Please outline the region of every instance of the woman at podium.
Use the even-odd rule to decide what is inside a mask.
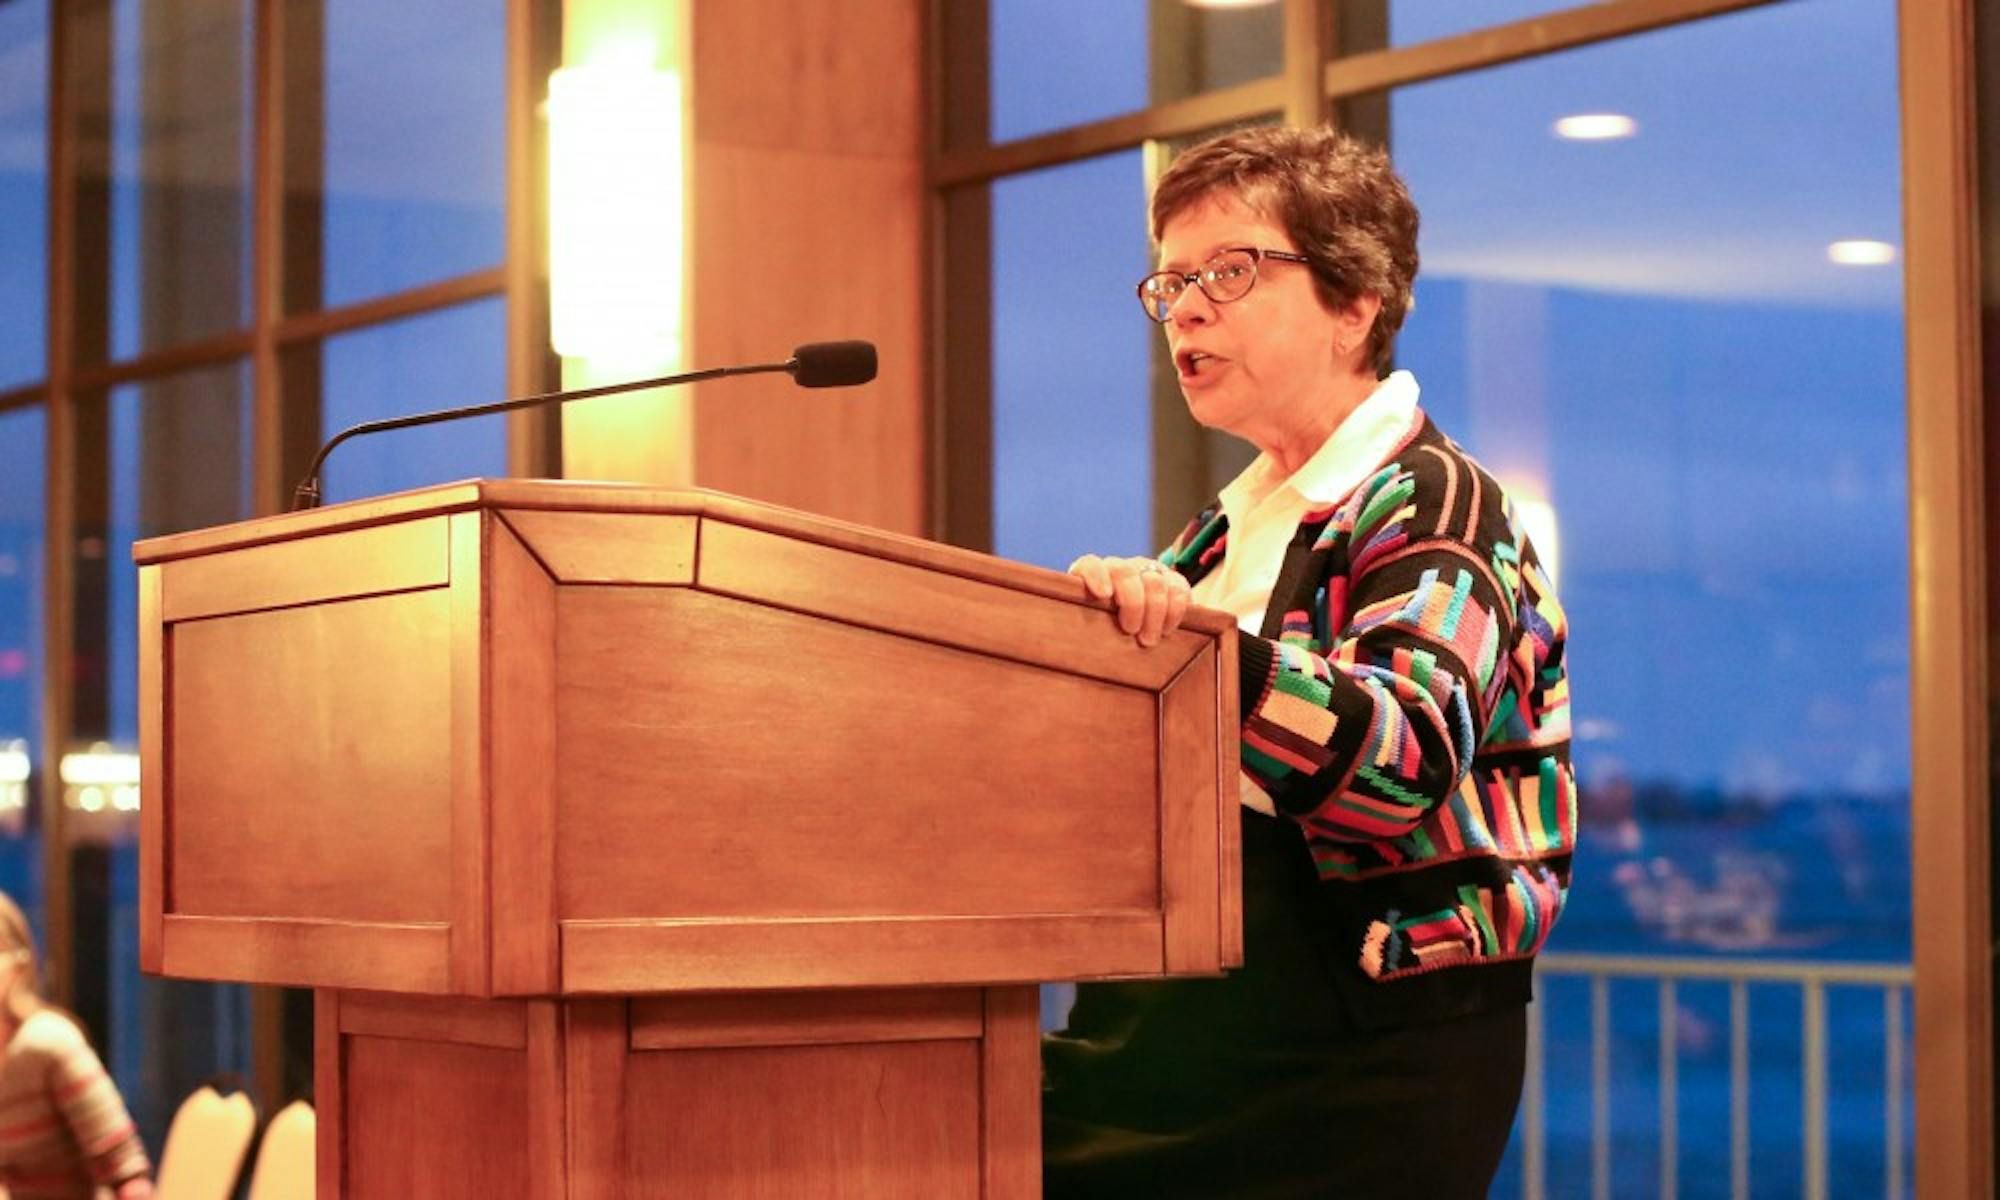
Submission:
[[[1259,454],[1157,559],[1081,558],[1071,568],[1141,644],[1155,643],[1194,602],[1239,619],[1244,966],[1225,978],[1081,986],[1067,1027],[1044,1040],[1045,1187],[1048,1197],[1483,1197],[1499,1165],[1521,1092],[1533,959],[1563,907],[1575,830],[1562,609],[1507,492],[1423,412],[1417,379],[1389,368],[1417,268],[1418,212],[1383,152],[1331,130],[1265,127],[1226,134],[1184,152],[1157,183],[1150,212],[1159,269],[1137,285],[1143,311],[1162,328],[1191,415],[1254,444]]]

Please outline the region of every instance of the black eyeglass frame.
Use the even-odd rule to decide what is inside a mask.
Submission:
[[[1198,288],[1212,303],[1221,304],[1243,298],[1254,288],[1262,261],[1268,259],[1311,265],[1310,257],[1296,253],[1250,246],[1223,248],[1210,257],[1199,270],[1191,272],[1161,271],[1148,274],[1135,285],[1135,292],[1148,318],[1156,324],[1164,324],[1171,314],[1171,309],[1190,284]],[[1206,280],[1211,276],[1210,266],[1226,254],[1245,253],[1252,257],[1252,275],[1249,283],[1238,294],[1226,298],[1218,297],[1208,289]],[[1180,281],[1180,287],[1167,302],[1167,311],[1157,313],[1146,295],[1147,285],[1160,278],[1170,278]]]

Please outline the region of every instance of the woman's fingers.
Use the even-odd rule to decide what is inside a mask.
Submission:
[[[1138,634],[1143,627],[1148,601],[1148,593],[1143,574],[1130,560],[1121,560],[1112,570],[1114,588],[1118,611],[1117,616],[1120,629],[1127,634]]]
[[[1070,564],[1069,573],[1080,577],[1093,598],[1113,600],[1120,631],[1133,636],[1144,646],[1153,646],[1180,624],[1189,602],[1189,586],[1180,574],[1156,560],[1141,558],[1105,558],[1095,555],[1083,555]]]
[[[1176,571],[1169,590],[1167,615],[1162,632],[1169,632],[1180,626],[1190,602],[1190,588]]]
[[[1142,569],[1140,577],[1145,587],[1146,604],[1138,638],[1140,644],[1147,646],[1156,645],[1168,628],[1167,621],[1171,604],[1171,585],[1168,578],[1169,572],[1156,566]]]
[[[1112,598],[1113,590],[1107,561],[1095,554],[1078,557],[1069,567],[1069,573],[1080,577],[1084,581],[1087,591],[1095,598],[1101,600]]]

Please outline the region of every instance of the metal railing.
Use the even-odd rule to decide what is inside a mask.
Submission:
[[[1800,1193],[1808,1200],[1828,1198],[1827,1023],[1826,991],[1829,986],[1874,987],[1882,991],[1884,1037],[1883,1142],[1886,1196],[1900,1200],[1906,1195],[1904,1107],[1905,1003],[1914,975],[1911,965],[1544,953],[1536,960],[1539,981],[1578,977],[1589,982],[1590,1004],[1591,1182],[1592,1200],[1611,1200],[1615,1195],[1612,1176],[1611,980],[1653,980],[1658,1001],[1658,1196],[1670,1200],[1678,1195],[1680,1149],[1679,1106],[1678,984],[1692,980],[1729,985],[1730,1195],[1741,1200],[1751,1195],[1750,985],[1793,985],[1800,990],[1803,1144]],[[1531,1200],[1547,1197],[1547,1123],[1544,1003],[1529,1005],[1527,1071],[1517,1131],[1522,1194]]]

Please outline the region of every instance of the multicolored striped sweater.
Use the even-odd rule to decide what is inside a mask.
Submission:
[[[1576,827],[1576,789],[1570,764],[1565,615],[1506,494],[1482,468],[1425,417],[1378,470],[1338,504],[1306,514],[1286,551],[1259,637],[1239,637],[1243,768],[1301,828],[1316,867],[1342,985],[1361,1021],[1371,1024],[1442,1018],[1528,997],[1530,967],[1564,904]],[[1228,553],[1227,519],[1216,502],[1194,519],[1160,558],[1195,583]]]
[[[5,1059],[0,1061],[0,1182],[9,1200],[89,1200],[100,1186],[108,1188],[151,1171],[149,1161],[119,1092],[75,1023],[61,1012],[45,1008],[28,1015],[5,1046]]]

